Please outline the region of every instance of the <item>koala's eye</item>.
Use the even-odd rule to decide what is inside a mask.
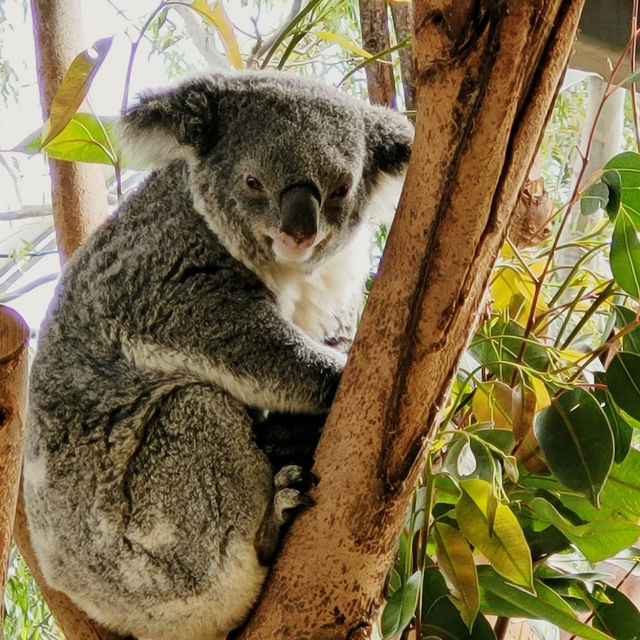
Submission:
[[[250,190],[256,192],[264,192],[265,189],[261,182],[256,178],[248,174],[245,179],[245,183]]]
[[[335,199],[342,198],[347,195],[347,194],[349,190],[349,186],[348,184],[344,184],[334,190],[330,195],[330,199]]]

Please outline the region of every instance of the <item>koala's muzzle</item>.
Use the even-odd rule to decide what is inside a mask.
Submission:
[[[283,243],[292,248],[304,248],[312,245],[317,235],[318,229],[318,219],[320,208],[320,196],[315,186],[310,184],[297,184],[289,187],[282,192],[280,205],[281,217],[280,238]]]

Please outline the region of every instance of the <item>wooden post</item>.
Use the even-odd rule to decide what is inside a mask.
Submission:
[[[0,305],[0,598],[4,596],[4,591],[12,536],[22,462],[27,391],[27,353],[29,330],[23,319],[10,308]],[[0,600],[0,639],[2,636],[3,600]]]
[[[240,636],[241,640],[358,640],[371,637],[371,624],[383,601],[383,587],[412,494],[461,357],[476,324],[493,263],[503,242],[510,218],[552,105],[575,35],[584,0],[506,0],[502,1],[414,0],[415,51],[418,83],[416,136],[403,196],[390,233],[379,276],[372,289],[338,392],[316,453],[316,505],[299,515],[289,532],[255,613]]]

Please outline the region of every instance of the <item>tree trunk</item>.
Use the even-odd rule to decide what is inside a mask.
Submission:
[[[414,0],[415,48],[418,84],[416,140],[399,212],[392,227],[385,254],[316,455],[315,472],[321,479],[313,495],[316,505],[299,516],[293,524],[255,612],[240,639],[342,640],[369,637],[373,619],[382,602],[383,588],[406,511],[462,353],[474,329],[492,267],[505,236],[510,217],[537,146],[573,42],[583,0],[508,0],[504,1]]]
[[[49,159],[52,188],[52,206],[60,258],[63,263],[92,231],[105,219],[107,212],[107,203],[104,177],[101,169],[95,165],[62,162]],[[42,109],[44,118],[48,117],[50,106],[62,79],[75,56],[83,50],[80,3],[76,0],[32,0],[31,4]],[[68,640],[116,640],[116,636],[98,626],[83,613],[63,594],[49,588],[40,571],[29,537],[24,508],[24,500],[21,489],[15,519],[14,538],[53,614]]]
[[[400,66],[402,77],[402,83],[404,95],[405,107],[405,111],[414,111],[417,86],[415,63],[411,47],[406,47],[399,50]],[[396,36],[396,41],[399,43],[410,37],[413,30],[411,5],[402,3],[397,3],[391,2],[390,6],[393,18],[394,28]]]
[[[0,305],[0,598],[3,596],[16,508],[22,460],[27,387],[27,350],[29,335],[28,328],[20,316],[9,308]],[[0,638],[2,638],[2,628],[3,600],[0,599]]]
[[[52,204],[58,247],[62,261],[66,260],[91,232],[106,218],[107,204],[104,175],[99,165],[72,163],[49,159],[52,188]],[[48,118],[50,107],[63,77],[75,56],[86,48],[82,38],[81,9],[79,0],[31,0],[37,66],[43,115],[44,119]]]
[[[375,54],[388,49],[390,45],[387,0],[359,0],[361,29],[363,46],[369,53]],[[375,61],[365,65],[369,98],[371,103],[383,105],[396,108],[395,81],[390,56],[385,56],[379,61]]]

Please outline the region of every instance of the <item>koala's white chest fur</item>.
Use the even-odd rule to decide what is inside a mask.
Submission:
[[[362,300],[363,287],[367,276],[370,263],[369,254],[370,230],[364,224],[349,242],[338,252],[311,273],[305,273],[298,268],[284,265],[276,265],[267,272],[259,274],[276,297],[281,316],[298,327],[315,340],[322,342],[329,336],[337,336],[346,310],[352,307],[354,300]]]

